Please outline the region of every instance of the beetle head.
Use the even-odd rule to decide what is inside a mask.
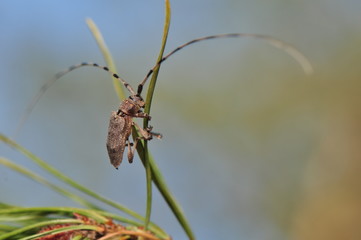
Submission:
[[[135,96],[131,96],[128,98],[134,102],[134,104],[135,104],[140,108],[144,108],[145,104],[145,103],[142,97],[138,95],[133,95]]]

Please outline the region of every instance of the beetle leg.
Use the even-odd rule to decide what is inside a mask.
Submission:
[[[131,163],[133,162],[134,154],[134,146],[132,151],[132,147],[130,147],[134,145],[134,144],[129,142],[129,138],[128,140],[128,145],[127,143],[128,149],[128,156],[127,154],[128,158],[128,162]]]

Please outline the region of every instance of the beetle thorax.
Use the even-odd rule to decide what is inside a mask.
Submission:
[[[145,107],[144,106],[144,102],[142,98],[140,97],[134,96],[136,97],[130,97],[122,102],[119,108],[120,111],[127,115],[131,116],[140,112],[141,108]]]

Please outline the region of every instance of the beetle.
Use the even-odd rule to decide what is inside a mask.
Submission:
[[[159,139],[162,138],[162,134],[151,132],[152,128],[143,129],[137,124],[133,120],[134,117],[151,119],[149,115],[141,111],[144,106],[144,102],[142,98],[138,96],[132,97],[132,96],[122,102],[118,110],[119,111],[113,111],[110,118],[109,123],[107,141],[106,145],[109,157],[112,165],[117,169],[122,161],[124,152],[126,146],[128,146],[128,159],[129,163],[133,163],[134,152],[136,148],[137,144],[140,139],[151,140],[154,135]],[[134,124],[137,128],[141,136],[135,139],[133,149],[131,147],[133,144],[129,142],[129,138]]]

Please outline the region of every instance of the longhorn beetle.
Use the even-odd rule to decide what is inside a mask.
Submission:
[[[109,68],[105,66],[101,66],[95,63],[83,63],[69,67],[67,70],[60,72],[52,79],[43,85],[36,96],[32,99],[19,123],[17,131],[18,132],[28,117],[38,101],[47,89],[58,79],[64,75],[78,68],[85,66],[96,67],[104,70],[110,73],[115,78],[119,80],[130,93],[130,96],[126,99],[122,101],[117,111],[113,111],[110,118],[108,131],[107,146],[108,154],[112,165],[117,169],[122,161],[125,148],[128,147],[128,160],[131,164],[133,160],[134,154],[137,144],[140,139],[146,140],[151,140],[153,136],[158,138],[162,138],[161,134],[152,132],[152,126],[145,129],[141,128],[137,123],[133,122],[133,118],[146,118],[150,120],[150,116],[142,111],[146,104],[141,96],[143,87],[147,80],[152,74],[156,68],[160,67],[160,65],[172,55],[185,47],[194,43],[212,39],[225,38],[247,37],[264,40],[275,47],[282,49],[294,58],[302,67],[306,74],[312,73],[312,67],[306,57],[295,48],[289,44],[269,36],[258,34],[236,33],[229,34],[214,35],[198,38],[181,45],[166,55],[152,67],[138,86],[136,94],[131,86],[117,74],[109,70]],[[129,138],[134,124],[140,133],[140,137],[134,140],[134,143],[130,143]]]

